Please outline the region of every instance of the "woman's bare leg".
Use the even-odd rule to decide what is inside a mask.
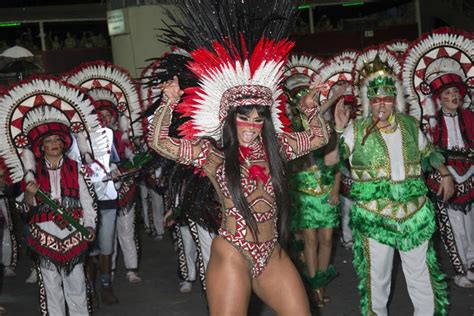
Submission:
[[[305,263],[307,271],[309,278],[314,277],[318,269],[319,264],[318,263],[318,231],[315,229],[303,229],[304,245],[304,249]]]
[[[286,252],[277,247],[274,251],[264,271],[256,278],[252,279],[252,287],[256,295],[266,304],[276,312],[278,316],[292,316],[296,315],[301,316],[310,315],[310,310],[307,296],[301,279],[296,268],[293,264]]]
[[[318,231],[318,260],[319,265],[318,268],[321,271],[326,271],[329,264],[332,250],[332,244],[333,228],[319,228]]]
[[[206,275],[207,293],[210,315],[223,316],[229,315],[234,316],[247,315],[248,305],[251,292],[251,285],[249,268],[245,259],[234,247],[220,237],[215,237],[211,247],[211,254]]]

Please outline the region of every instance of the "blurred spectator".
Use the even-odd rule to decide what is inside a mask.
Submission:
[[[79,46],[82,48],[89,48],[93,47],[93,44],[91,38],[91,32],[83,32],[82,34],[82,38],[81,38]]]
[[[52,48],[53,50],[60,49],[62,48],[61,41],[60,43],[59,36],[57,35],[55,35],[52,40]]]
[[[96,44],[95,46],[99,48],[105,48],[109,45],[108,44],[107,40],[102,33],[99,33],[96,38]]]
[[[77,42],[75,37],[69,32],[68,33],[67,31],[66,36],[64,43],[64,47],[67,48],[76,48],[77,46]]]

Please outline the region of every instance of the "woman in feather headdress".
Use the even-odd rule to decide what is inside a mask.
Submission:
[[[280,315],[310,315],[309,306],[300,277],[284,249],[288,235],[286,162],[327,144],[328,131],[312,98],[317,91],[312,91],[302,100],[302,108],[309,124],[305,131],[296,133],[285,132],[286,119],[283,115],[283,92],[280,86],[284,62],[293,44],[284,39],[294,20],[292,1],[221,1],[217,3],[213,1],[177,1],[184,19],[174,21],[187,36],[188,49],[193,59],[189,66],[199,79],[199,85],[182,91],[176,78],[161,85],[164,94],[162,102],[155,114],[150,142],[150,146],[164,156],[184,164],[193,165],[201,169],[211,180],[221,200],[223,219],[218,236],[214,239],[206,278],[209,307],[211,315],[246,315],[251,290],[255,292],[260,298]],[[191,119],[180,127],[184,139],[171,138],[168,133],[172,112],[176,108]]]

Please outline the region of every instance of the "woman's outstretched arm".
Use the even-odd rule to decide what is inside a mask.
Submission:
[[[312,151],[324,146],[328,143],[330,134],[329,129],[319,110],[319,106],[314,99],[315,95],[324,86],[317,84],[301,99],[300,107],[304,116],[303,119],[307,124],[307,128],[303,132],[283,133],[279,134],[279,139],[282,144],[285,154],[288,160],[291,160],[307,154]],[[341,86],[328,101],[325,110],[331,107],[335,102],[342,95],[346,88],[345,86]]]
[[[179,86],[178,78],[174,76],[174,79],[162,84],[159,86],[163,91],[163,95],[161,103],[155,112],[151,130],[148,139],[149,146],[164,157],[182,164],[193,165],[201,165],[205,159],[210,145],[208,141],[198,140],[199,139],[189,140],[174,138],[169,136],[169,128],[171,123],[173,110],[178,103],[183,92]]]

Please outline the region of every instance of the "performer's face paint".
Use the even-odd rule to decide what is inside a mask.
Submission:
[[[113,115],[107,110],[101,110],[100,113],[101,118],[103,123],[109,128],[113,128],[112,127],[115,122],[115,119]]]
[[[46,157],[58,157],[62,155],[64,147],[64,143],[62,139],[59,135],[51,135],[44,138],[42,146],[45,156]]]
[[[237,114],[236,121],[237,135],[240,146],[249,146],[256,138],[260,136],[263,125],[263,119],[257,112],[255,108],[248,114]]]
[[[394,106],[396,98],[395,96],[387,95],[382,95],[380,96],[376,96],[370,99],[370,103],[373,119],[380,119],[380,123],[387,123],[393,111]]]
[[[445,111],[449,112],[454,114],[459,107],[461,103],[461,95],[458,87],[451,87],[445,89],[440,93],[439,97],[441,105]]]

